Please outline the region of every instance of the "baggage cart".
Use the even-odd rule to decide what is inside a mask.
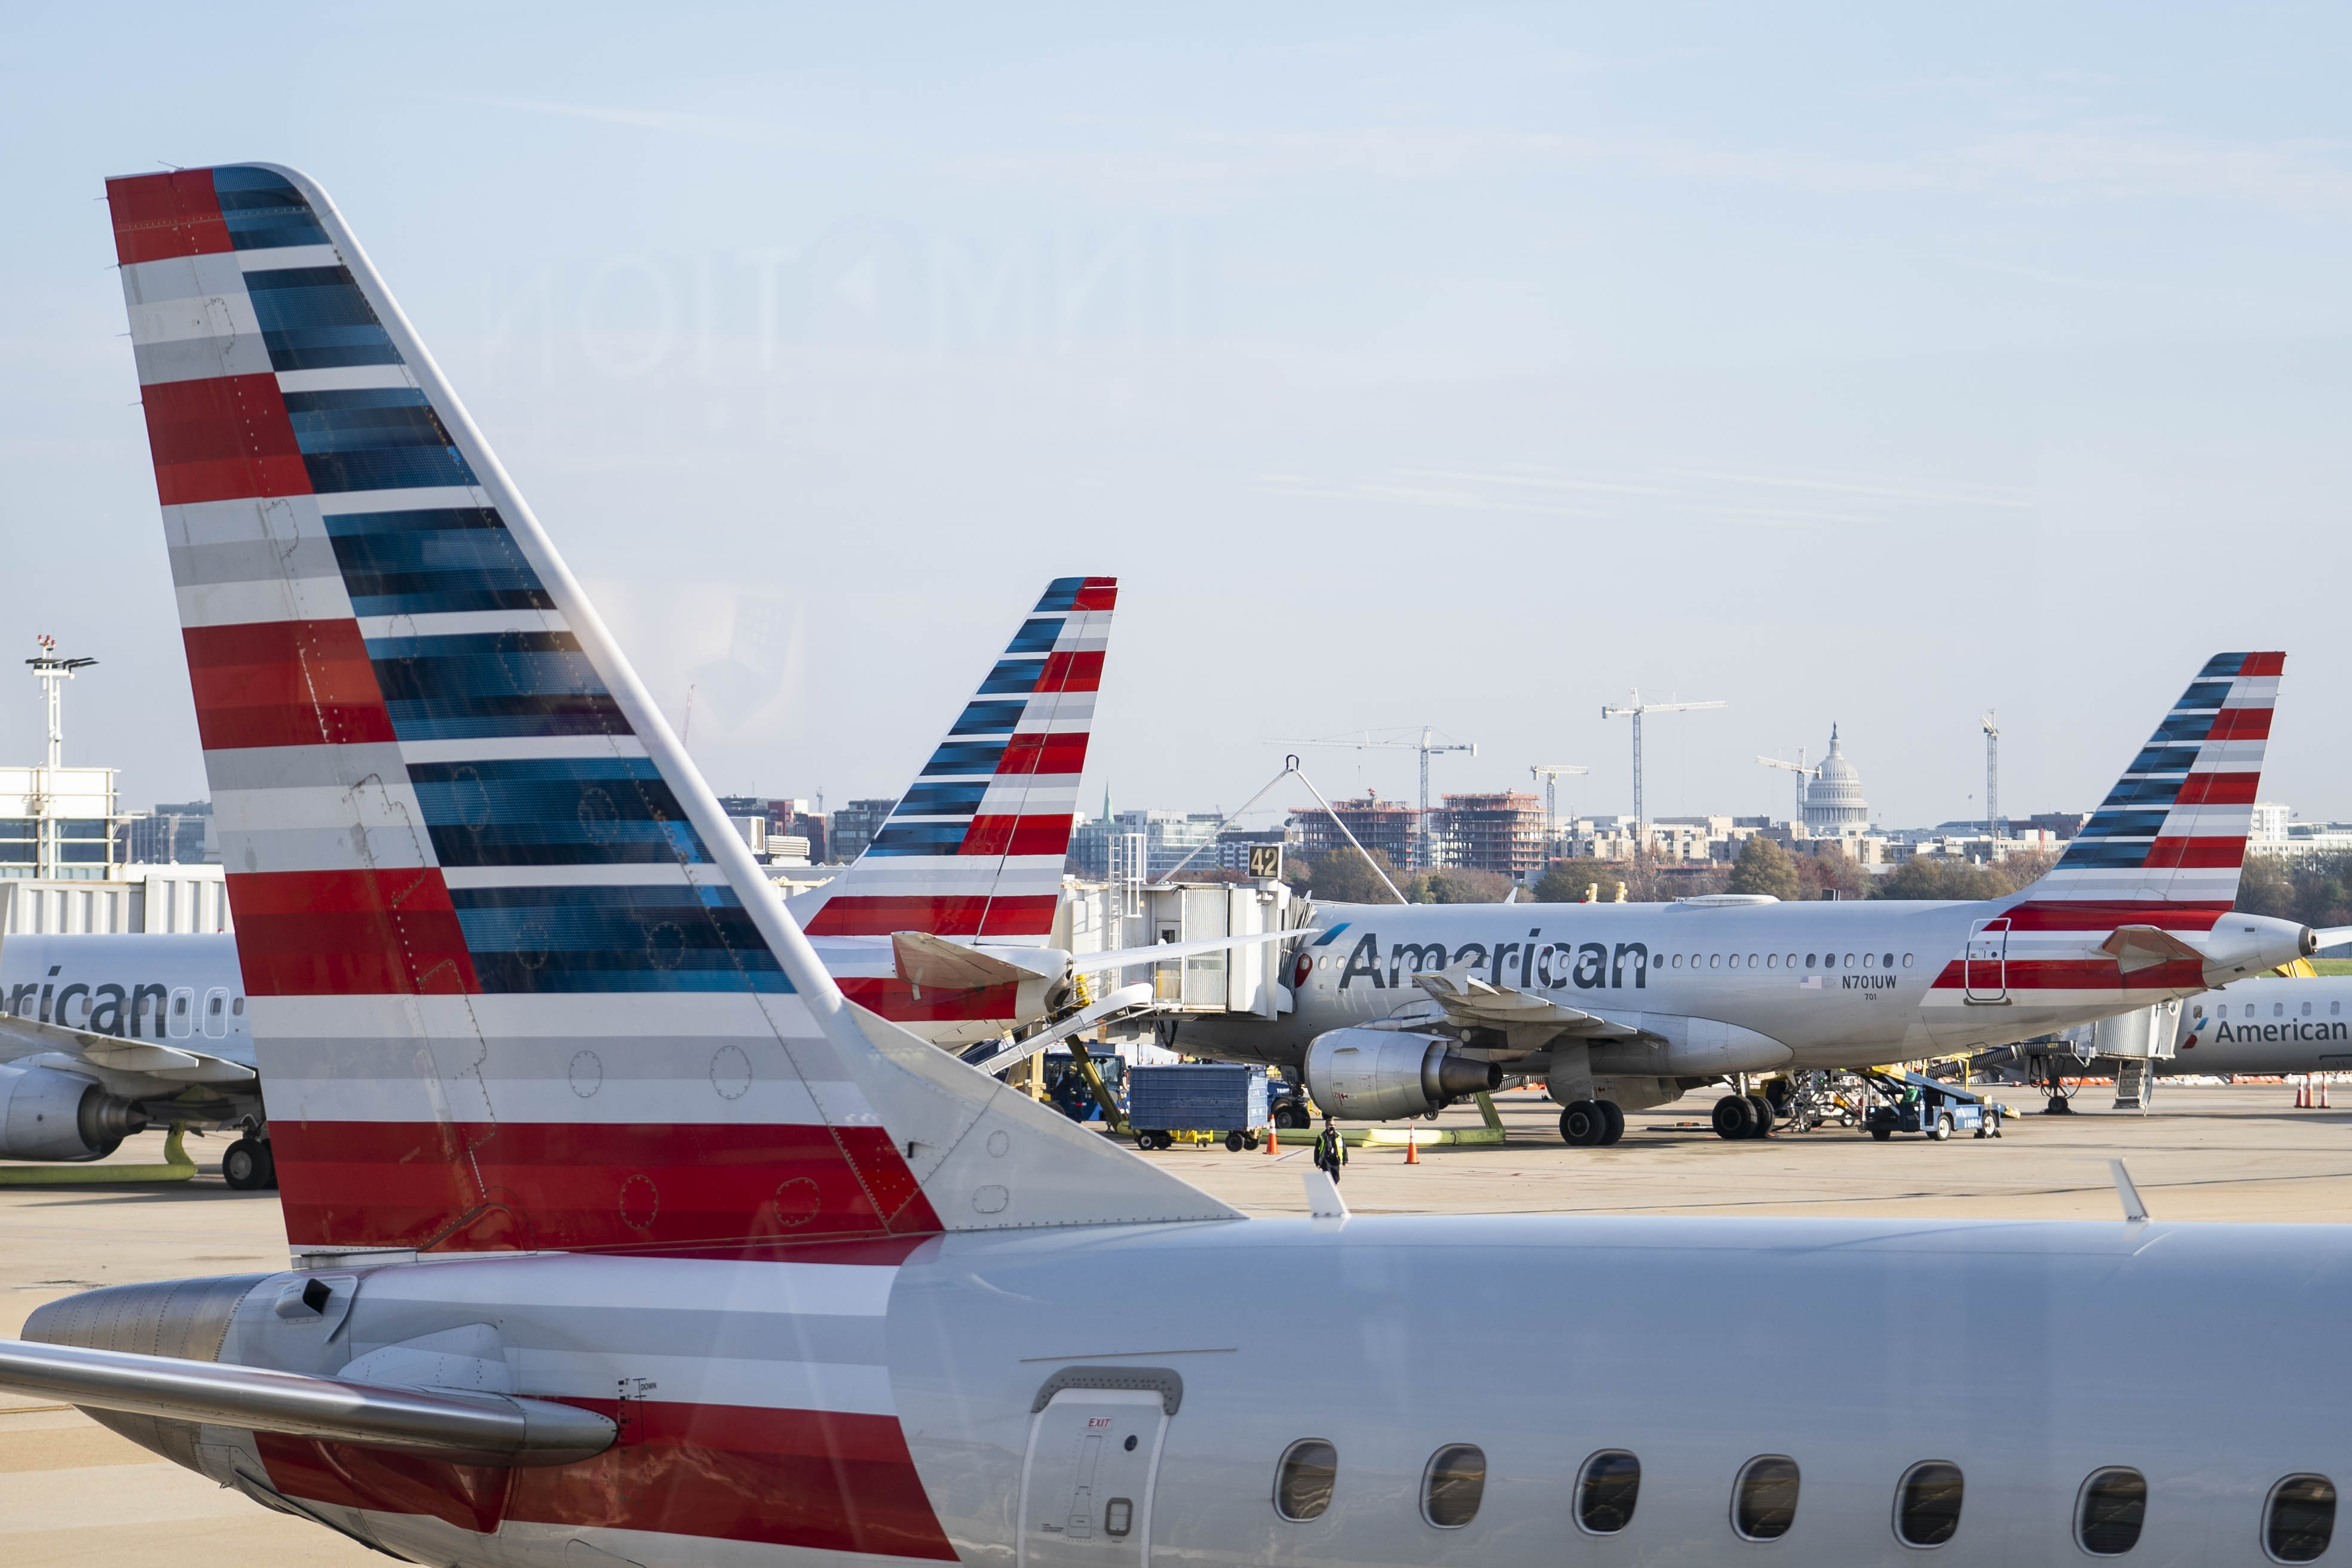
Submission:
[[[1201,1134],[1209,1139],[1221,1138],[1231,1152],[1257,1148],[1261,1129],[1269,1124],[1267,1075],[1265,1068],[1238,1064],[1205,1063],[1133,1067],[1129,1073],[1128,1119],[1140,1149],[1168,1149],[1181,1134]]]

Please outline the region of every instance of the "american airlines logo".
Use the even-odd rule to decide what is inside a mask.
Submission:
[[[1644,988],[1652,954],[1644,942],[1544,942],[1540,928],[1534,928],[1524,942],[1469,942],[1449,951],[1443,942],[1399,942],[1390,949],[1384,964],[1378,934],[1369,932],[1360,938],[1346,961],[1338,988],[1344,991],[1360,979],[1377,990],[1410,985],[1410,974],[1464,965],[1487,971],[1496,984],[1544,990],[1573,985],[1577,989]]]
[[[2278,1043],[2291,1040],[2303,1041],[2343,1040],[2349,1037],[2346,1022],[2294,1022],[2275,1024],[2242,1024],[2235,1026],[2216,1020],[2213,1043],[2245,1042]],[[2192,1035],[2188,1044],[2193,1047],[2196,1038]]]
[[[133,983],[129,986],[106,982],[94,986],[80,983],[55,984],[62,966],[51,966],[47,983],[16,983],[8,988],[5,1009],[8,1016],[114,1037],[163,1039],[167,1037],[166,1014],[172,988],[161,983]]]

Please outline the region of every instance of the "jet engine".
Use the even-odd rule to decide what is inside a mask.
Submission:
[[[1317,1104],[1331,1114],[1372,1121],[1422,1115],[1464,1097],[1499,1087],[1503,1073],[1498,1066],[1460,1054],[1447,1037],[1349,1026],[1321,1034],[1310,1043],[1304,1064],[1307,1086]]]
[[[79,1161],[101,1158],[114,1151],[126,1136],[146,1130],[149,1121],[137,1102],[110,1094],[89,1079],[47,1067],[0,1066],[0,1159]]]

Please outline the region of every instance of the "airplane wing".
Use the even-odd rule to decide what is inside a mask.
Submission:
[[[0,1341],[0,1388],[94,1408],[404,1450],[444,1459],[502,1466],[564,1465],[604,1451],[614,1440],[615,1424],[602,1415],[568,1405],[510,1395],[380,1386],[245,1366],[22,1341]]]
[[[901,931],[891,934],[898,978],[919,987],[959,991],[1055,977],[1050,973],[1014,963],[949,938],[921,931]],[[1278,942],[1305,934],[1302,930],[1288,930],[1138,947],[1075,956],[1066,960],[1069,972],[1092,974],[1222,951],[1249,943]],[[1051,959],[1050,949],[1027,950]]]
[[[109,1070],[143,1074],[173,1082],[229,1084],[250,1082],[257,1076],[253,1068],[216,1055],[189,1048],[184,1045],[129,1039],[0,1014],[0,1059],[39,1052],[59,1052]]]
[[[1532,1049],[1539,1042],[1529,1036],[1539,1035],[1544,1040],[1568,1034],[1582,1039],[1637,1038],[1643,1034],[1639,1029],[1508,987],[1499,987],[1472,975],[1466,965],[1453,970],[1421,973],[1413,979],[1455,1026],[1502,1030],[1514,1045]]]
[[[1306,928],[1294,929],[1158,944],[1074,956],[1070,968],[1078,973],[1094,973],[1234,948],[1250,943],[1284,941],[1308,934]]]

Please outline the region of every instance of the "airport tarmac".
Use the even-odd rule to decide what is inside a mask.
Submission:
[[[1999,1141],[1872,1140],[1853,1130],[1832,1130],[1726,1144],[1705,1126],[1712,1094],[1629,1117],[1625,1140],[1613,1149],[1570,1149],[1557,1138],[1557,1108],[1530,1091],[1496,1097],[1509,1139],[1502,1147],[1438,1147],[1409,1167],[1401,1149],[1355,1149],[1341,1190],[1358,1213],[1538,1212],[2117,1219],[2120,1210],[2104,1161],[2124,1156],[2152,1214],[2165,1219],[2336,1222],[2352,1220],[2352,1088],[2338,1110],[2295,1110],[2290,1085],[2160,1088],[2154,1114],[2105,1110],[2113,1091],[2086,1088],[2072,1118],[2044,1117],[2031,1091],[1996,1091],[2020,1111]],[[304,1522],[271,1514],[126,1442],[71,1410],[0,1396],[0,1559],[20,1568],[170,1562],[173,1568],[292,1568],[381,1561],[373,1552]],[[276,1194],[233,1193],[218,1178],[219,1139],[190,1142],[203,1173],[184,1184],[123,1187],[0,1186],[0,1333],[13,1335],[40,1303],[98,1284],[284,1268],[287,1258]],[[1309,1135],[1294,1134],[1278,1154],[1182,1147],[1150,1156],[1255,1215],[1302,1213]],[[160,1163],[160,1134],[127,1142],[115,1163]],[[1475,1110],[1449,1110],[1438,1125],[1478,1126]]]

